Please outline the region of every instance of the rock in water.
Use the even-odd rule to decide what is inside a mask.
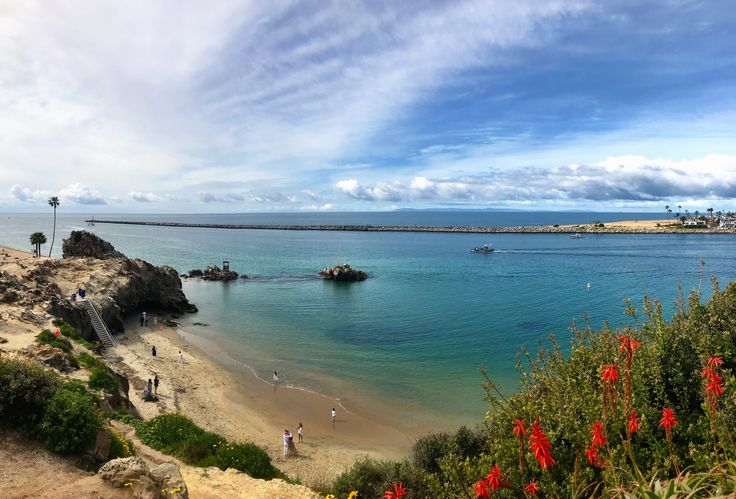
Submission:
[[[125,258],[123,254],[115,250],[113,245],[94,234],[86,231],[72,231],[69,238],[63,240],[62,247],[62,254],[63,258],[78,257],[90,257],[100,259]]]
[[[341,265],[337,265],[331,268],[325,267],[319,274],[322,278],[338,281],[361,281],[367,279],[368,275],[364,272],[358,269],[354,269],[348,264],[343,264]]]

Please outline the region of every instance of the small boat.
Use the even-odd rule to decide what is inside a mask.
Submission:
[[[572,235],[570,235],[570,238],[577,239],[579,239],[583,237],[580,233],[576,233]]]
[[[470,251],[476,253],[490,253],[494,251],[492,244],[484,244],[484,245],[477,247],[472,248]]]

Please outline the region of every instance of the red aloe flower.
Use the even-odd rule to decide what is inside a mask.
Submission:
[[[384,492],[384,499],[399,499],[403,496],[407,495],[407,489],[403,486],[403,482],[400,482],[398,485],[394,483],[393,486],[393,491],[389,490]]]
[[[603,365],[602,381],[605,383],[615,383],[619,378],[618,365]]]
[[[489,499],[488,483],[487,483],[486,479],[482,479],[475,483],[475,491],[477,499]]]
[[[634,354],[637,348],[641,347],[641,344],[636,340],[627,335],[621,335],[618,340],[622,341],[618,351],[624,351],[632,355]]]
[[[637,415],[636,410],[633,410],[631,414],[627,423],[627,427],[629,434],[633,435],[633,434],[637,432],[640,426]]]
[[[592,446],[598,447],[605,446],[607,442],[602,423],[598,422],[594,422],[590,432],[592,436]]]
[[[701,373],[701,378],[704,378],[710,380],[714,379],[714,378],[718,377],[718,375],[715,370],[714,368],[709,365],[707,366],[702,368]]]
[[[587,457],[587,462],[592,465],[597,466],[599,463],[598,449],[593,445],[592,445],[584,451]]]
[[[537,416],[531,431],[531,436],[530,438],[531,444],[528,448],[534,452],[534,456],[543,470],[552,465],[557,464],[550,453],[551,445],[539,425],[539,416]]]
[[[525,419],[517,419],[512,422],[514,426],[512,433],[516,436],[520,438],[521,438],[527,434],[527,430],[524,426]]]
[[[524,488],[524,492],[533,497],[535,497],[540,490],[540,488],[538,484],[533,480]]]
[[[489,472],[486,478],[486,480],[491,489],[491,493],[500,488],[500,479],[504,476],[500,469],[498,465],[494,465]]]
[[[719,397],[724,393],[724,389],[722,385],[723,377],[717,375],[713,378],[707,382],[706,393],[715,399]]]
[[[664,408],[662,413],[662,417],[659,424],[659,427],[663,427],[668,433],[671,429],[679,424],[675,417],[674,411],[668,408]]]
[[[707,361],[707,365],[712,367],[715,368],[720,367],[724,362],[721,357],[715,356],[711,356]]]

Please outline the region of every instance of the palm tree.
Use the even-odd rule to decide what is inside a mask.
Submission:
[[[55,238],[56,214],[56,210],[60,203],[58,196],[52,196],[48,201],[49,205],[53,207],[53,227],[52,240],[49,253],[50,258],[53,247]]]
[[[666,205],[665,207],[665,211],[666,213],[670,213],[671,212],[670,209],[669,205]]]
[[[713,217],[714,208],[710,207],[712,208],[708,208],[707,211],[709,212],[711,220]]]
[[[35,247],[35,252],[36,256],[41,256],[40,250],[40,246],[46,243],[47,239],[45,235],[41,232],[33,232],[30,237],[30,241]]]
[[[682,205],[678,205],[678,209],[677,216],[679,219],[680,215],[682,209]]]

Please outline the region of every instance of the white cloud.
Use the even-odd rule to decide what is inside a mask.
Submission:
[[[128,197],[133,200],[139,202],[143,203],[160,202],[164,200],[164,198],[152,192],[144,192],[132,191],[128,193]]]
[[[76,183],[67,186],[59,191],[59,196],[62,201],[70,201],[78,204],[87,205],[103,205],[107,204],[103,196],[98,192],[81,183]]]

